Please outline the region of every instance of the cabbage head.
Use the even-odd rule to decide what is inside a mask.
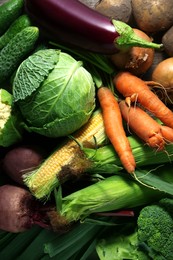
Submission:
[[[13,79],[13,92],[14,102],[17,103],[25,121],[25,127],[28,131],[32,131],[45,136],[52,137],[56,137],[65,136],[70,134],[77,130],[87,122],[91,115],[95,107],[95,86],[91,74],[83,67],[83,63],[74,59],[72,56],[59,50],[51,49],[43,49],[45,50],[40,50],[34,53],[21,63]]]

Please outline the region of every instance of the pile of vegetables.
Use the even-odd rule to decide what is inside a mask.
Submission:
[[[172,66],[171,35],[173,21],[171,12],[172,2],[163,5],[162,0],[158,0],[158,3],[138,0],[126,1],[121,0],[114,4],[110,1],[44,0],[7,0],[0,5],[0,181],[0,259],[24,259],[33,258],[33,251],[35,259],[115,259],[119,260],[128,259],[172,259],[173,197],[173,177],[172,172],[173,148]],[[141,15],[142,10],[146,15]]]

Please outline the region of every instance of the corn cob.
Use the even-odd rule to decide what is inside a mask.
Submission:
[[[94,135],[98,144],[102,144],[106,139],[102,116],[99,110],[98,110],[83,128],[74,134],[74,138],[68,141],[60,147],[36,170],[24,177],[24,181],[34,195],[39,199],[49,195],[53,189],[60,184],[73,177],[78,176],[85,172],[107,174],[113,174],[118,172],[123,169],[121,162],[112,145],[110,144],[97,148],[93,147],[95,143]],[[137,138],[133,136],[128,136],[129,140],[135,159],[137,167],[148,165],[155,165],[168,162],[173,161],[173,143],[166,146],[164,151],[157,152],[148,146],[144,144]],[[79,146],[77,142],[84,146]]]
[[[30,173],[24,176],[24,181],[25,183],[36,198],[40,199],[46,196],[49,196],[54,187],[58,186],[61,179],[65,180],[69,174],[70,169],[68,169],[68,165],[76,158],[79,151],[79,142],[81,145],[86,144],[90,146],[95,145],[95,140],[99,145],[106,140],[106,136],[104,132],[104,128],[102,116],[101,111],[97,110],[90,119],[87,124],[74,134],[73,139],[70,139],[64,144],[51,154],[39,168]],[[80,173],[80,169],[76,169],[75,173],[79,171]]]
[[[60,221],[66,219],[66,224],[78,221],[82,221],[86,218],[95,213],[102,212],[107,212],[124,209],[133,208],[147,204],[157,200],[166,195],[164,193],[156,189],[152,189],[140,184],[132,179],[130,176],[125,173],[125,174],[111,176],[104,179],[82,189],[72,193],[66,197],[62,198],[62,204],[61,210],[56,212],[57,220],[54,214],[50,214],[50,217],[53,217],[55,228],[57,223],[57,229],[62,225],[65,223]]]

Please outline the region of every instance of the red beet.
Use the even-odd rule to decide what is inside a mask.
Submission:
[[[5,156],[3,162],[3,169],[4,171],[11,179],[20,184],[23,184],[23,177],[22,179],[23,174],[34,169],[36,167],[42,162],[44,155],[44,153],[39,147],[31,145],[24,145],[11,149]]]
[[[46,223],[45,218],[46,214],[43,209],[43,206],[37,202],[29,191],[23,188],[12,185],[5,184],[7,185],[0,186],[0,195],[1,193],[0,200],[0,229],[5,231],[14,233],[23,232],[29,229],[35,224],[46,228],[50,227],[48,223]]]

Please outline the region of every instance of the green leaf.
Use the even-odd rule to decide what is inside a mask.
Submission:
[[[40,228],[36,227],[38,228],[32,228],[31,230],[17,234],[7,233],[9,237],[11,236],[12,239],[8,241],[7,239],[6,241],[6,245],[4,242],[4,247],[0,252],[0,259],[18,259],[19,256],[37,236],[39,234],[40,230]],[[30,258],[32,256],[33,250],[30,254]],[[43,251],[42,252],[43,254]]]
[[[167,163],[167,164],[160,165],[155,168],[151,169],[151,167],[135,171],[135,178],[139,183],[152,189],[158,190],[164,192],[168,194],[173,195],[173,182],[172,165],[171,163]]]
[[[82,223],[84,224],[79,224],[66,234],[56,238],[48,243],[45,243],[45,253],[49,254],[50,257],[57,256],[59,260],[60,259],[68,259],[71,257],[81,249],[87,243],[92,239],[94,239],[96,235],[100,232],[101,228],[101,227],[96,225],[88,224]]]
[[[138,249],[138,242],[137,233],[131,224],[124,225],[121,229],[117,231],[117,229],[112,229],[100,239],[99,240],[96,246],[96,250],[98,254],[100,260],[105,260],[109,259],[114,260],[122,260],[126,259],[131,260],[140,260],[137,249]]]
[[[13,106],[12,101],[12,96],[10,93],[3,89],[0,89],[0,146],[7,147],[21,140],[22,138],[22,134],[23,130],[21,124],[20,124],[22,120],[20,112]]]
[[[21,124],[20,126],[20,115],[17,114],[13,115],[15,114],[11,115],[4,126],[2,130],[0,130],[0,145],[4,147],[9,147],[9,146],[22,140],[23,136],[22,138],[23,129]]]
[[[61,186],[59,186],[57,191],[57,189],[54,189],[54,195],[55,199],[56,209],[57,212],[61,212],[62,206],[62,190]]]
[[[54,68],[56,63],[58,62],[59,56],[60,51],[52,49],[48,49],[44,50],[40,50],[36,52],[21,63],[17,71],[13,81],[13,90],[14,102],[21,100],[23,100],[27,97],[31,95],[33,92],[39,88],[41,84],[49,74]]]
[[[12,102],[13,98],[11,94],[7,91],[5,89],[1,89],[0,92],[1,99],[0,97],[1,102],[10,106],[12,105]]]
[[[22,115],[26,120],[25,124],[27,130],[51,137],[67,136],[77,130],[88,121],[95,107],[95,86],[91,74],[82,66],[82,62],[76,60],[68,54],[60,52],[59,61],[41,85],[38,91],[33,92],[31,96],[27,96],[25,99],[18,102]],[[29,71],[27,77],[30,79]],[[47,50],[43,51],[47,53]]]

